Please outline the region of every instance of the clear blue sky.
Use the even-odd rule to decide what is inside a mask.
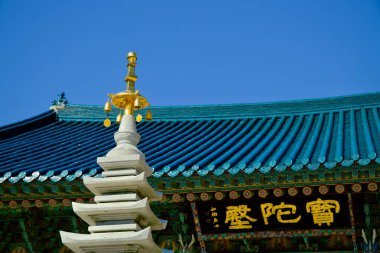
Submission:
[[[211,1],[198,0],[104,1],[89,0],[41,1],[0,0],[0,125],[14,122],[45,112],[60,91],[65,91],[71,104],[103,104],[106,100],[106,93],[123,91],[127,51],[138,52],[137,88],[150,99],[151,105],[177,105],[233,103],[246,103],[324,97],[380,91],[380,1],[348,0],[293,1],[289,0],[249,0]]]

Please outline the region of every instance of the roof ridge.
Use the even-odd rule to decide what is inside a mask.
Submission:
[[[169,120],[214,119],[245,118],[249,118],[275,116],[296,115],[327,112],[335,112],[352,109],[378,107],[380,106],[380,92],[372,92],[374,93],[358,94],[345,96],[324,98],[299,100],[273,102],[244,104],[228,104],[181,106],[152,106],[150,108],[156,120]],[[62,120],[75,120],[94,121],[103,119],[105,117],[101,105],[77,105],[69,105],[58,111],[58,117]],[[116,112],[112,112],[110,117],[116,117]],[[144,109],[139,112],[143,113],[147,110]]]
[[[179,108],[198,107],[223,106],[243,106],[250,105],[248,106],[260,105],[264,105],[281,104],[285,103],[287,104],[307,102],[314,102],[327,100],[344,99],[355,98],[366,97],[372,95],[378,95],[380,98],[380,91],[374,91],[376,92],[371,92],[355,94],[344,95],[324,97],[320,98],[295,99],[288,100],[270,101],[265,102],[243,103],[237,103],[215,104],[201,104],[179,105],[169,105],[151,106],[149,107],[158,108]],[[66,106],[96,107],[102,107],[102,105],[75,104],[70,104]],[[380,104],[380,99],[377,103]]]

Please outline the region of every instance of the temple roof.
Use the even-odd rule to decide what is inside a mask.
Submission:
[[[223,105],[177,106],[151,107],[154,121],[137,123],[138,131],[142,137],[138,147],[146,155],[148,164],[154,169],[154,177],[198,176],[246,173],[266,173],[273,171],[330,169],[343,166],[348,167],[354,165],[364,166],[373,163],[380,163],[380,92],[340,97],[268,103]],[[6,126],[0,128],[0,182],[9,181],[13,183],[20,181],[47,180],[57,181],[64,178],[70,181],[83,175],[96,175],[102,170],[96,163],[96,158],[104,155],[115,146],[113,135],[117,130],[117,125],[113,124],[110,128],[104,128],[102,122],[105,118],[102,106],[76,105],[68,105],[61,109],[52,110],[27,120]],[[112,120],[118,112],[113,112]]]

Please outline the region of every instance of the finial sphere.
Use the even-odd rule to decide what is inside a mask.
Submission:
[[[129,62],[134,62],[132,63],[136,62],[137,58],[137,56],[135,52],[129,52],[127,56],[127,58]]]

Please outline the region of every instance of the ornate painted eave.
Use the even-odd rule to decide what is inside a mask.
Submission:
[[[323,170],[328,171],[339,168],[364,167],[380,163],[380,92],[358,95],[332,98],[271,103],[169,107],[151,107],[155,119],[151,122],[143,122],[136,124],[143,140],[138,147],[146,156],[148,164],[154,169],[153,177],[158,178],[194,177],[210,175],[216,176],[259,173],[264,175],[270,172],[283,173],[287,171],[311,171]],[[13,183],[51,180],[55,182],[62,180],[72,181],[85,175],[95,176],[101,172],[96,162],[96,157],[103,156],[113,145],[112,136],[118,126],[114,125],[107,129],[102,126],[103,112],[100,106],[67,105],[56,113],[52,111],[34,119],[28,120],[28,125],[39,121],[37,126],[18,124],[2,127],[0,134],[6,134],[0,142],[0,181]]]

